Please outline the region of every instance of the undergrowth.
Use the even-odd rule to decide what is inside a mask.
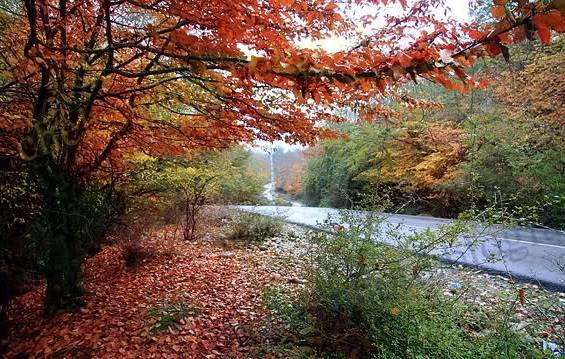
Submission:
[[[333,234],[321,233],[314,234],[309,277],[305,288],[294,292],[281,287],[271,287],[266,290],[264,302],[270,313],[282,323],[286,340],[313,348],[319,356],[325,357],[398,359],[403,358],[426,359],[441,358],[450,359],[505,358],[549,358],[550,356],[531,347],[507,327],[503,319],[485,317],[480,312],[464,306],[459,300],[447,297],[437,288],[417,279],[419,274],[433,263],[426,256],[415,256],[411,252],[374,243],[374,232],[381,236],[394,234],[399,241],[404,240],[412,244],[425,241],[421,247],[431,251],[434,245],[451,240],[466,229],[462,223],[440,231],[433,239],[428,231],[423,236],[388,233],[379,230],[380,223],[373,218],[360,220],[350,218],[349,226],[339,226]]]
[[[224,239],[248,242],[261,242],[267,239],[280,235],[283,228],[283,223],[280,219],[271,217],[248,213],[240,213],[233,218],[224,234]]]
[[[151,329],[153,333],[156,333],[175,328],[180,324],[183,319],[201,312],[198,308],[187,305],[185,303],[179,302],[160,306],[153,308],[149,311],[149,315],[155,322]]]

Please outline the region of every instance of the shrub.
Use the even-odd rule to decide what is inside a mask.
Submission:
[[[134,267],[149,259],[155,255],[154,250],[148,244],[146,240],[147,233],[149,233],[152,225],[151,221],[140,220],[135,216],[124,216],[118,222],[114,229],[117,236],[117,242],[121,252],[121,257],[127,267]]]
[[[353,225],[341,228],[333,235],[316,233],[313,238],[312,267],[305,289],[293,295],[281,290],[270,289],[266,295],[265,303],[272,313],[290,328],[293,336],[311,344],[322,354],[337,353],[347,357],[406,358],[535,358],[543,355],[531,349],[501,323],[492,319],[483,321],[491,327],[483,328],[482,335],[471,335],[466,319],[467,309],[453,298],[448,298],[436,289],[416,280],[414,268],[422,269],[429,265],[429,259],[411,255],[407,252],[376,244],[371,235],[378,223],[367,223],[367,226]],[[419,238],[409,238],[415,242]]]
[[[152,256],[151,250],[143,246],[140,242],[136,241],[129,240],[123,242],[120,244],[122,257],[127,267],[134,267],[138,265]]]
[[[292,203],[286,199],[279,197],[275,197],[274,201],[274,205],[277,206],[292,206]]]
[[[310,333],[310,325],[300,307],[297,306],[297,301],[298,299],[294,293],[284,287],[278,286],[271,286],[266,288],[265,292],[263,294],[263,301],[265,306],[270,309],[273,314],[295,332],[303,336]]]
[[[0,327],[6,327],[2,319],[7,317],[5,312],[11,300],[31,288],[36,281],[53,272],[49,265],[60,264],[60,253],[49,246],[53,241],[53,229],[57,224],[48,219],[50,213],[45,204],[45,199],[40,193],[39,186],[26,161],[5,158],[0,156],[0,186],[2,190],[0,194]],[[76,256],[84,257],[95,253],[100,248],[106,233],[110,226],[123,210],[123,196],[112,188],[93,185],[86,188],[81,188],[76,206],[65,212],[68,221],[69,231],[75,235]]]
[[[198,314],[200,311],[198,308],[186,305],[185,303],[179,302],[180,303],[167,304],[153,308],[149,311],[149,315],[155,322],[152,328],[152,332],[156,333],[170,329],[174,329],[180,323],[182,319],[186,318],[192,315]]]
[[[223,238],[230,240],[236,240],[248,242],[260,242],[273,237],[280,235],[284,226],[280,219],[271,217],[248,213],[241,213],[233,218],[228,228],[227,234],[226,232]]]

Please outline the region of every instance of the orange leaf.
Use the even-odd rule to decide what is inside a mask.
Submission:
[[[518,291],[518,298],[521,305],[524,305],[525,303],[525,292],[523,288],[520,288]]]
[[[313,98],[316,103],[320,103],[321,101],[321,97],[318,91],[317,90],[313,90],[312,89],[311,94]]]
[[[311,11],[306,15],[306,17],[307,23],[310,24],[314,21],[316,14],[315,12]]]
[[[405,53],[403,52],[401,52],[397,57],[397,59],[400,65],[405,68],[410,66],[412,63],[413,58]]]
[[[333,2],[329,4],[323,9],[326,11],[331,11],[337,8],[337,5]]]
[[[497,19],[500,19],[505,16],[506,12],[505,7],[501,5],[495,5],[497,6],[493,6],[490,11],[493,16]]]
[[[477,88],[482,89],[486,88],[489,84],[491,82],[487,79],[483,79],[477,84]]]
[[[277,0],[276,2],[275,0],[275,5],[283,6],[288,7],[294,5],[295,0]]]
[[[481,32],[476,30],[470,29],[467,32],[470,37],[474,40],[479,40],[481,39],[486,36]]]

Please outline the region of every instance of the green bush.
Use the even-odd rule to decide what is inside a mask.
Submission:
[[[294,293],[284,287],[278,286],[271,286],[266,288],[263,294],[263,302],[266,307],[270,309],[272,313],[290,328],[301,335],[306,335],[310,333],[310,324],[300,307],[297,305],[298,299]]]
[[[77,215],[78,219],[76,222],[75,232],[79,233],[82,239],[82,249],[84,253],[90,255],[96,253],[101,247],[104,237],[112,224],[124,213],[125,207],[125,199],[123,193],[110,188],[101,188],[93,187],[85,190],[81,195],[79,209]]]
[[[225,239],[232,240],[236,240],[248,242],[261,242],[269,238],[277,236],[282,233],[283,224],[280,219],[248,213],[241,213],[233,218],[224,236]]]
[[[0,170],[1,177],[0,184],[3,190],[0,196],[0,263],[4,264],[0,270],[3,274],[7,267],[9,273],[20,273],[19,278],[10,278],[19,282],[29,281],[44,273],[49,254],[46,243],[50,234],[50,223],[48,223],[46,210],[34,177],[30,174],[26,162],[16,161],[10,165]],[[124,200],[121,194],[110,188],[104,188],[92,186],[81,191],[78,205],[72,215],[72,232],[76,233],[81,242],[80,247],[83,255],[93,254],[100,248],[104,236],[112,223],[124,211]],[[5,287],[4,283],[0,281],[0,287]]]
[[[152,308],[149,312],[150,318],[155,322],[152,327],[152,333],[158,333],[169,329],[173,329],[178,326],[182,319],[200,313],[200,309],[184,304],[186,303],[179,302],[178,303],[168,304]]]
[[[316,243],[312,253],[312,269],[305,289],[293,295],[281,290],[269,289],[265,301],[267,308],[290,328],[294,336],[315,346],[322,355],[341,355],[345,357],[403,358],[534,358],[543,356],[531,349],[501,323],[492,320],[484,320],[485,326],[480,329],[480,335],[475,335],[468,321],[469,313],[457,300],[445,297],[441,292],[416,280],[414,268],[424,269],[431,261],[392,248],[375,244],[370,235],[378,224],[370,223],[366,226],[354,225],[332,234],[316,234],[313,239]]]
[[[121,193],[109,188],[103,188],[91,187],[83,190],[80,196],[78,205],[69,218],[72,218],[71,225],[73,233],[77,233],[77,238],[81,238],[79,246],[81,255],[93,255],[100,249],[104,241],[104,237],[111,226],[123,212],[125,208],[124,199]],[[36,263],[41,269],[47,260],[49,253],[45,245],[47,236],[50,236],[50,225],[45,212],[42,208],[40,213],[28,224],[26,237],[29,241],[30,253],[37,253]]]

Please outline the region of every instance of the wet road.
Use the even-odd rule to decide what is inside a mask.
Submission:
[[[524,280],[538,283],[549,289],[565,291],[565,232],[555,230],[520,228],[508,229],[496,228],[480,229],[480,235],[472,238],[461,238],[459,245],[451,247],[443,246],[436,248],[431,254],[447,261],[475,267],[513,277],[519,280]],[[306,226],[318,229],[324,229],[323,222],[332,217],[331,223],[339,223],[339,210],[328,208],[299,207],[259,206],[237,206],[242,210],[264,215],[281,217],[287,222]],[[392,229],[405,234],[417,233],[427,229],[437,230],[441,226],[449,224],[450,220],[424,216],[397,215],[391,214],[379,214],[383,219],[382,230],[374,240],[395,246],[395,239],[385,233]],[[351,211],[352,215],[358,217],[366,216],[366,212],[358,211]]]

